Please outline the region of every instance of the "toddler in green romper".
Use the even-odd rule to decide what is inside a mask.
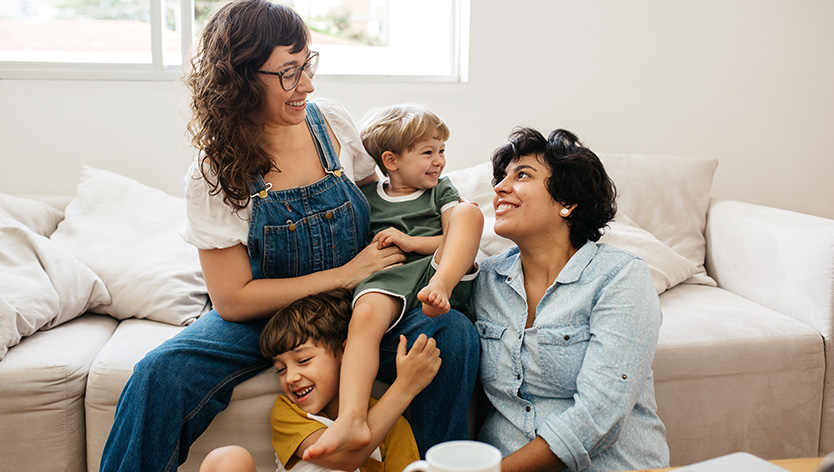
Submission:
[[[442,316],[452,308],[464,305],[469,295],[471,282],[477,275],[476,257],[483,225],[483,215],[475,203],[462,201],[458,192],[447,178],[440,176],[446,164],[445,143],[449,136],[448,126],[433,113],[417,105],[399,105],[385,108],[373,115],[361,132],[362,143],[388,180],[365,185],[361,189],[371,205],[371,244],[380,248],[396,246],[406,255],[404,263],[387,268],[364,280],[354,290],[353,308],[340,374],[339,416],[315,444],[305,451],[305,461],[339,452],[362,448],[369,442],[368,405],[372,385],[379,369],[379,345],[384,333],[413,308],[422,305],[423,314],[432,317]],[[408,316],[424,316],[415,311]]]

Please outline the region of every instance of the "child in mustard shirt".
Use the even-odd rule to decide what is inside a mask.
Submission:
[[[432,339],[421,334],[407,353],[405,336],[401,336],[397,356],[397,378],[378,401],[370,399],[368,421],[372,436],[369,444],[361,449],[345,451],[309,461],[301,460],[305,450],[315,442],[338,416],[341,359],[351,312],[351,291],[337,290],[305,297],[278,311],[270,320],[261,334],[260,345],[262,354],[273,361],[284,394],[276,398],[271,415],[272,441],[276,454],[277,471],[310,472],[341,470],[368,472],[401,472],[405,466],[419,459],[418,449],[409,425],[402,414],[416,395],[432,381],[440,366],[439,350]],[[254,461],[248,451],[236,445],[213,450],[201,464],[200,472],[225,471],[256,472]]]

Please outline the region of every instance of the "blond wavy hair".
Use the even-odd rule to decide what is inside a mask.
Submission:
[[[428,139],[436,138],[444,141],[448,140],[450,133],[449,129],[442,119],[421,105],[413,104],[401,104],[373,110],[362,120],[364,124],[360,136],[366,150],[376,162],[378,167],[383,174],[388,175],[382,160],[382,154],[387,151],[397,154],[413,149],[418,142]]]

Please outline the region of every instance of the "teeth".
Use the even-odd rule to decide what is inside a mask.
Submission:
[[[500,209],[510,209],[515,207],[514,205],[508,204],[499,204],[497,208]]]
[[[310,393],[313,389],[313,385],[304,389],[295,392],[295,397],[299,398],[303,397]]]
[[[289,105],[295,107],[300,107],[304,105],[306,101],[302,100],[301,101],[289,102],[286,103]]]

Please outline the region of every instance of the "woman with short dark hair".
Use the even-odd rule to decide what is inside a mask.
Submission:
[[[483,261],[470,300],[482,347],[480,376],[490,407],[479,438],[499,448],[503,453],[502,472],[532,472],[558,470],[593,471],[654,468],[669,466],[664,424],[657,415],[651,366],[654,357],[661,320],[659,301],[646,263],[638,257],[605,244],[597,244],[605,226],[616,214],[616,190],[598,157],[567,130],[555,130],[547,139],[534,129],[520,127],[509,136],[509,143],[496,150],[493,157],[495,233],[513,241],[517,246]]]

